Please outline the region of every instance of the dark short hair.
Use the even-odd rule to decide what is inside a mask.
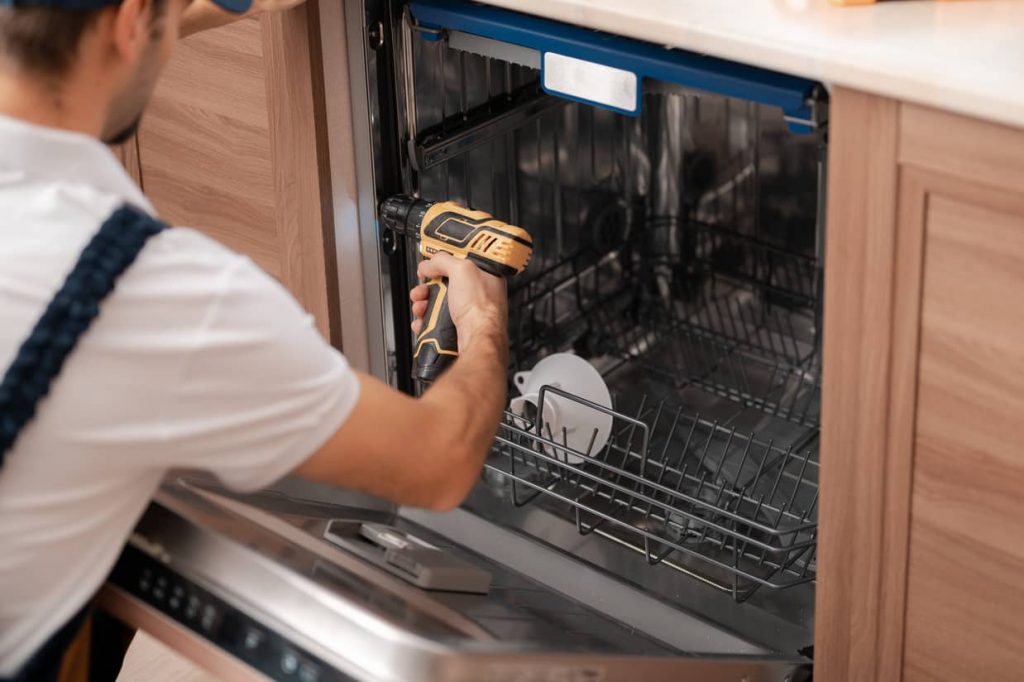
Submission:
[[[76,10],[44,7],[0,8],[0,58],[23,70],[42,75],[61,75],[67,72],[76,55],[83,33],[96,22],[102,10]]]
[[[68,71],[76,55],[83,35],[98,19],[105,8],[85,10],[43,7],[16,7],[12,8],[0,8],[0,63],[7,61],[22,70],[43,76],[61,76]],[[159,17],[165,4],[164,0],[152,0],[154,22]]]

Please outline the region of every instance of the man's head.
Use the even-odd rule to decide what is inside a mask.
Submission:
[[[37,100],[32,103],[33,110],[13,112],[31,120],[88,131],[109,143],[124,142],[134,131],[151,96],[160,73],[169,58],[178,35],[181,15],[192,0],[0,0],[0,98],[6,88],[9,99],[18,100],[17,90],[31,91]],[[236,9],[242,0],[218,0],[230,9]],[[37,111],[52,108],[52,112]]]

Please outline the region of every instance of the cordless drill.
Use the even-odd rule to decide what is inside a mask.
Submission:
[[[397,195],[386,200],[381,204],[380,214],[383,226],[398,234],[418,238],[421,257],[429,258],[442,250],[459,259],[468,259],[489,275],[508,277],[524,271],[532,254],[532,239],[526,230],[500,221],[484,212],[471,210],[452,202],[429,202],[405,195]],[[447,278],[436,278],[428,282],[429,296],[422,329],[415,342],[413,378],[428,382],[435,380],[458,356],[457,334],[449,311]]]

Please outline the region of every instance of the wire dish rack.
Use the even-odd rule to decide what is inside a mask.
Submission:
[[[443,41],[420,40],[410,33],[405,43],[405,96],[399,98],[408,146],[408,186],[428,200],[457,200],[531,230],[535,250],[530,269],[510,283],[510,366],[523,371],[550,353],[572,351],[589,360],[604,376],[615,397],[613,410],[594,405],[551,386],[542,389],[612,416],[610,442],[591,452],[573,451],[565,434],[551,433],[548,425],[505,414],[484,479],[492,491],[515,506],[539,505],[574,523],[580,534],[601,536],[643,555],[648,563],[693,575],[742,602],[761,588],[783,588],[814,580],[817,507],[821,289],[820,146],[814,139],[793,140],[781,115],[752,103],[706,95],[664,84],[645,83],[643,116],[630,117],[552,98],[541,90],[538,70],[451,49]]]
[[[589,403],[551,386],[542,388],[539,400],[552,393],[612,416],[614,425],[609,443],[598,452],[576,452],[541,422],[530,423],[509,413],[500,427],[489,471],[506,480],[511,502],[519,507],[540,500],[554,503],[572,517],[580,534],[596,533],[642,553],[649,564],[663,564],[694,575],[743,602],[762,586],[781,588],[812,581],[816,539],[817,463],[810,449],[802,451],[764,440],[661,402],[640,405],[634,417]]]
[[[510,300],[513,367],[528,368],[547,353],[570,348],[596,365],[619,396],[615,409],[608,410],[549,386],[543,389],[612,416],[612,438],[600,451],[580,452],[568,447],[566,434],[551,433],[544,424],[506,414],[488,465],[489,475],[513,505],[541,504],[573,522],[582,535],[596,534],[642,554],[648,563],[686,572],[744,602],[762,587],[784,588],[814,580],[818,467],[816,440],[820,418],[820,263],[814,257],[714,222],[658,218],[614,201],[592,213],[583,246],[562,260],[548,259],[547,266],[513,289]],[[620,227],[632,212],[634,224],[627,229]]]
[[[660,295],[664,281],[632,240],[602,254],[581,254],[545,269],[512,293],[512,345],[517,361],[527,366],[551,349],[570,347],[591,360],[620,395],[611,411],[548,385],[542,389],[538,404],[550,393],[613,417],[610,441],[599,450],[582,452],[569,448],[567,434],[552,433],[546,424],[506,413],[488,466],[490,479],[514,505],[543,504],[574,522],[580,534],[597,534],[643,554],[647,562],[687,572],[743,602],[761,587],[783,588],[814,580],[818,466],[816,446],[820,409],[820,388],[813,302],[817,296],[818,268],[813,259],[786,253],[744,238],[743,258],[727,269],[710,257],[706,268],[690,269],[667,298]],[[695,243],[716,244],[716,251],[742,238],[708,225],[688,225]]]

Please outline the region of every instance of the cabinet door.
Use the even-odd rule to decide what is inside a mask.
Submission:
[[[841,90],[834,98],[826,314],[817,652],[823,680],[1018,680],[1024,667],[1024,132]]]
[[[323,114],[319,96],[317,49],[308,17],[315,16],[315,7],[300,7],[286,13],[249,18],[181,40],[158,86],[138,134],[138,150],[143,188],[166,221],[199,229],[233,249],[247,255],[286,286],[314,316],[322,333],[330,336],[337,317],[328,283],[333,265],[330,214],[321,209],[330,194],[320,138]]]
[[[917,400],[913,423],[902,427],[913,430],[913,456],[910,484],[903,665],[904,680],[1019,680],[1024,673],[1024,183],[1015,184],[1010,176],[1024,169],[1024,132],[990,127],[907,106],[902,113],[902,170],[898,230],[922,234]],[[960,138],[937,156],[931,138]]]

